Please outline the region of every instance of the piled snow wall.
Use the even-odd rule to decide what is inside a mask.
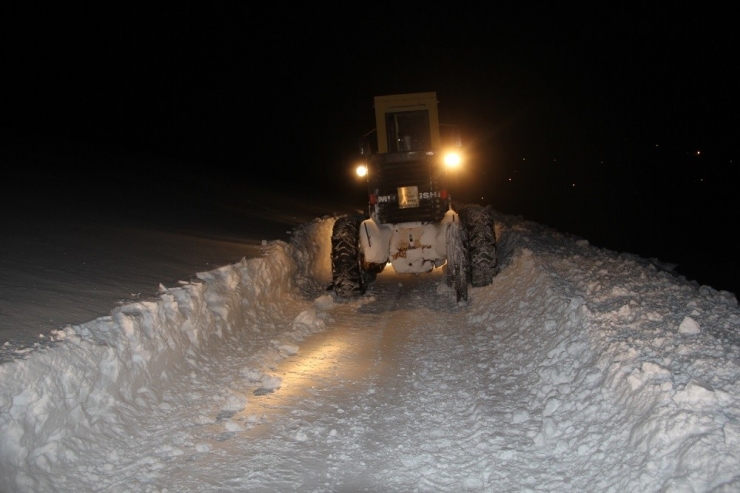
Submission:
[[[22,491],[54,489],[47,478],[86,447],[85,437],[105,433],[125,432],[126,413],[134,413],[148,405],[150,388],[157,388],[170,376],[192,371],[193,363],[216,346],[237,343],[248,346],[251,333],[244,328],[263,312],[274,310],[287,299],[305,297],[322,291],[330,280],[330,234],[333,218],[321,218],[297,228],[290,243],[276,241],[265,246],[263,256],[197,274],[198,279],[175,288],[160,287],[159,299],[128,304],[114,309],[110,315],[59,331],[57,344],[0,366],[0,485]]]
[[[508,357],[523,364],[516,371],[528,376],[530,396],[526,408],[514,413],[515,422],[538,422],[540,427],[531,436],[533,444],[568,471],[589,471],[569,478],[569,488],[582,491],[739,491],[740,395],[739,314],[735,295],[699,285],[661,270],[645,259],[590,246],[587,241],[512,216],[496,215],[497,232],[504,265],[501,273],[469,316],[472,323],[494,324],[502,340],[499,358],[504,362]],[[496,325],[498,320],[517,317],[519,322],[509,327]],[[507,286],[507,293],[497,292],[497,286]]]

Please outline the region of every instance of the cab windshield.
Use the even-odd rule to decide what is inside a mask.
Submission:
[[[399,152],[429,150],[431,140],[429,118],[429,112],[426,110],[418,110],[414,111],[410,111],[387,113],[386,118],[387,139],[389,152]]]

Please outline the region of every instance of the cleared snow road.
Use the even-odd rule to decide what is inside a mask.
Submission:
[[[197,458],[197,467],[189,456],[171,461],[160,473],[181,483],[173,490],[222,488],[246,491],[324,490],[375,490],[381,486],[407,488],[420,482],[431,489],[459,484],[482,485],[480,476],[486,468],[470,470],[486,443],[478,409],[487,400],[480,391],[490,377],[486,355],[476,355],[474,332],[466,332],[459,319],[465,316],[466,306],[455,304],[438,271],[426,276],[399,276],[392,272],[383,272],[365,298],[332,307],[327,330],[303,340],[297,353],[272,366],[270,373],[282,377],[280,389],[260,396],[250,393],[245,409],[232,415],[223,413],[219,422],[197,429],[191,439],[208,446],[209,453]],[[224,418],[246,429],[231,433],[222,431]],[[235,360],[234,374],[240,371],[240,363]]]

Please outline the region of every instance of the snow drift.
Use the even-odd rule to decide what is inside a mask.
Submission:
[[[740,491],[740,315],[734,295],[685,281],[643,259],[593,247],[588,242],[521,219],[496,214],[502,270],[490,286],[472,289],[470,302],[417,328],[407,374],[398,376],[404,402],[405,428],[375,447],[382,469],[364,472],[367,488],[398,490],[559,491]],[[168,459],[209,453],[209,445],[172,431],[172,423],[214,425],[231,437],[244,430],[244,423],[230,418],[247,404],[247,387],[256,394],[280,390],[281,376],[270,372],[276,361],[296,354],[303,338],[331,326],[334,300],[323,292],[329,281],[329,237],[333,219],[323,217],[297,229],[290,243],[274,242],[265,246],[264,256],[196,275],[199,280],[162,291],[158,299],[118,307],[109,316],[59,331],[56,345],[0,367],[0,484],[9,491],[71,491],[86,487],[114,491],[148,491],[170,484],[161,476]],[[439,309],[439,296],[454,296],[442,281],[416,302]],[[330,426],[327,440],[334,458],[353,458]],[[272,443],[281,454],[295,452],[278,437]],[[304,446],[312,446],[311,433],[292,432]],[[347,316],[361,316],[360,304],[346,303]],[[460,388],[454,393],[438,375],[448,375]],[[149,430],[146,448],[141,448],[139,428]],[[356,434],[363,435],[378,424],[370,419]],[[358,413],[373,406],[359,394]],[[269,477],[257,485],[269,492]]]
[[[308,293],[322,293],[330,279],[328,240],[333,220],[326,217],[296,228],[291,243],[276,241],[264,246],[264,257],[246,260],[197,275],[198,280],[175,288],[160,287],[161,294],[158,299],[125,305],[114,309],[109,317],[104,317],[57,332],[55,344],[46,350],[31,352],[27,357],[0,366],[0,485],[14,491],[52,491],[63,471],[76,469],[74,465],[83,458],[100,463],[102,473],[119,454],[115,449],[106,450],[98,437],[108,437],[108,443],[125,436],[146,416],[170,417],[179,397],[171,395],[178,376],[186,375],[195,377],[219,353],[237,347],[251,358],[252,367],[245,367],[244,374],[265,381],[266,391],[278,385],[263,372],[271,360],[283,358],[288,350],[274,339],[294,341],[324,326],[322,316],[300,297]],[[240,398],[230,394],[225,398],[224,411],[240,405]],[[296,318],[292,323],[285,318],[291,314]]]

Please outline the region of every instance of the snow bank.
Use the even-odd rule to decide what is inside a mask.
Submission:
[[[737,491],[740,485],[740,339],[737,299],[730,293],[699,286],[626,255],[591,247],[586,242],[529,222],[498,215],[497,222],[505,266],[492,286],[481,291],[468,321],[493,327],[500,371],[511,361],[511,371],[528,377],[531,396],[525,409],[512,410],[511,421],[515,424],[528,422],[537,426],[529,433],[533,443],[567,471],[589,471],[587,484],[571,484],[574,489],[598,491]],[[501,322],[517,318],[515,327]],[[505,295],[496,289],[506,285]]]
[[[176,288],[161,287],[158,299],[130,304],[113,309],[111,315],[58,331],[54,346],[0,366],[0,484],[23,491],[51,490],[53,481],[62,480],[66,465],[75,463],[81,456],[99,457],[101,468],[95,474],[106,472],[105,466],[121,461],[116,450],[89,450],[90,445],[100,441],[87,439],[101,434],[113,437],[125,436],[147,415],[165,414],[171,410],[176,399],[168,391],[183,375],[196,378],[220,347],[238,345],[251,355],[251,371],[261,372],[263,366],[296,350],[291,344],[310,332],[324,328],[321,309],[306,308],[305,294],[320,294],[330,282],[330,232],[333,219],[322,218],[297,228],[290,243],[277,241],[265,245],[263,256],[198,274],[196,280]],[[224,397],[223,411],[236,411],[245,404],[232,394]],[[280,384],[267,375],[261,377],[265,390],[275,389]],[[292,323],[285,323],[286,309],[299,312]],[[275,337],[289,342],[274,346]]]

